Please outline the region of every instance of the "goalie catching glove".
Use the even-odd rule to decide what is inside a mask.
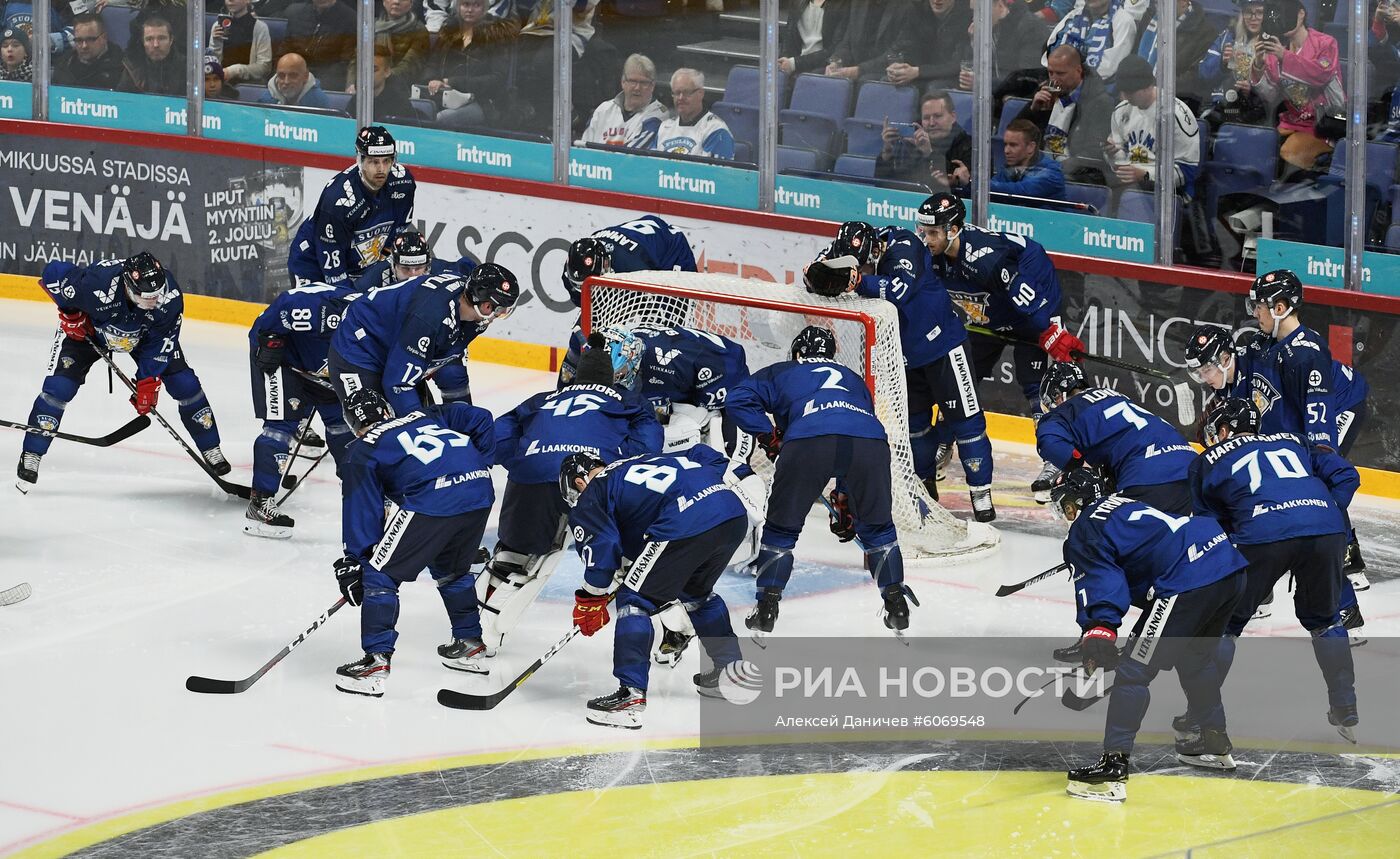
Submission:
[[[362,604],[364,595],[363,586],[363,575],[360,563],[353,557],[347,555],[334,562],[333,567],[339,589],[341,593],[350,605],[357,607]]]
[[[833,490],[828,498],[831,505],[830,518],[830,530],[843,542],[848,542],[855,538],[855,521],[849,509],[849,496],[844,492]]]
[[[593,594],[581,588],[575,591],[575,606],[573,610],[573,622],[585,636],[591,636],[603,628],[610,620],[607,607],[609,600],[609,594]]]
[[[1083,342],[1057,322],[1053,322],[1039,335],[1039,344],[1054,361],[1061,362],[1071,362],[1084,353],[1085,348]]]

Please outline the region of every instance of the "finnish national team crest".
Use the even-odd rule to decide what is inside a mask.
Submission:
[[[295,412],[300,409],[301,401],[297,398],[288,398],[288,404],[291,411]]]
[[[214,419],[211,407],[205,407],[194,414],[193,421],[197,423],[202,427],[206,429],[212,429],[214,425]]]
[[[50,432],[58,431],[58,420],[52,416],[46,415],[37,415],[36,422],[40,429]]]
[[[969,293],[952,290],[947,291],[954,304],[962,310],[968,322],[972,324],[986,326],[990,321],[987,312],[988,297],[984,294]]]
[[[1250,398],[1261,416],[1267,414],[1275,402],[1282,396],[1267,379],[1257,375],[1251,378]]]
[[[72,357],[65,356],[60,359],[60,363],[63,369],[67,370],[74,365],[75,361]]]
[[[115,332],[103,329],[102,334],[109,351],[125,353],[130,353],[136,348],[140,339],[140,332]]]

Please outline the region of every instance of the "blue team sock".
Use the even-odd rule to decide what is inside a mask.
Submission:
[[[644,691],[648,688],[650,655],[654,637],[652,617],[637,605],[619,605],[614,636],[614,675],[622,685],[638,688]]]
[[[481,638],[482,634],[478,602],[475,587],[475,576],[468,573],[459,576],[446,582],[438,573],[430,568],[430,573],[438,582],[439,593],[450,620],[453,639]]]
[[[252,489],[263,494],[274,494],[279,487],[283,466],[290,454],[290,449],[296,427],[296,421],[265,421],[261,432],[254,442],[253,452],[254,466]]]
[[[1105,751],[1119,751],[1131,754],[1135,743],[1135,739],[1150,703],[1149,685],[1156,672],[1132,659],[1124,659],[1119,664],[1108,706],[1105,726],[1104,747]]]
[[[398,583],[378,570],[366,566],[363,577],[364,599],[360,608],[362,649],[367,653],[393,653],[397,638],[396,625],[399,616],[400,606]]]
[[[691,622],[713,664],[717,667],[721,668],[742,658],[739,645],[731,624],[728,607],[718,594],[712,594],[695,608],[688,611]]]

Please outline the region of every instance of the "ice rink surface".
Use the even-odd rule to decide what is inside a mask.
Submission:
[[[0,590],[26,580],[35,591],[29,600],[0,610],[5,670],[0,673],[0,854],[61,855],[78,842],[51,841],[112,820],[189,800],[191,811],[229,790],[383,766],[432,771],[418,763],[492,752],[502,761],[553,760],[559,786],[576,783],[560,748],[633,749],[694,745],[699,706],[689,677],[700,667],[693,649],[678,669],[654,668],[644,729],[634,734],[588,725],[582,717],[586,699],[611,691],[611,631],[575,642],[498,709],[482,713],[451,711],[434,702],[440,686],[488,693],[513,676],[567,630],[580,565],[572,552],[491,667],[491,677],[475,678],[442,669],[432,649],[450,638],[443,610],[428,577],[402,589],[401,636],[385,698],[376,700],[336,692],[333,669],[359,656],[357,613],[343,610],[246,694],[199,697],[182,688],[186,675],[244,678],[276,652],[338,598],[330,563],[339,556],[339,491],[330,462],[324,463],[283,509],[298,522],[291,541],[256,540],[241,533],[245,502],[223,495],[159,426],[154,427],[110,449],[55,441],[29,496],[20,496],[5,478],[0,520]],[[992,557],[959,566],[910,569],[909,581],[922,600],[909,633],[924,636],[1036,635],[1072,640],[1076,634],[1070,587],[1059,577],[1007,599],[993,597],[997,585],[1025,578],[1059,561],[1060,528],[1024,489],[1038,464],[1027,447],[998,447],[997,496],[1003,547]],[[878,599],[853,544],[840,544],[814,515],[797,548],[798,566],[778,626],[782,636],[883,636]],[[235,481],[248,482],[255,433],[249,391],[246,332],[232,326],[192,321],[185,324],[183,346],[213,405]],[[23,422],[40,387],[54,332],[54,310],[48,303],[0,301],[0,351],[8,371],[0,379],[0,417]],[[1375,584],[1363,598],[1370,636],[1400,633],[1400,506],[1367,496],[1353,509]],[[119,381],[113,394],[100,362],[66,413],[64,432],[97,435],[107,433],[133,416]],[[471,369],[475,401],[498,414],[553,382],[549,374],[474,362]],[[665,855],[744,851],[742,844],[672,851],[579,830],[578,853]],[[730,572],[719,586],[738,630],[753,601],[752,579]],[[482,830],[479,845],[459,855],[530,855],[532,848]],[[1035,806],[1063,803],[1063,760],[1047,762]],[[1248,635],[1303,635],[1282,599],[1274,618],[1251,625]],[[966,492],[957,476],[944,485],[954,512],[967,516]],[[364,855],[422,855],[405,836]],[[821,832],[821,816],[793,808],[793,831]],[[1072,839],[1030,848],[1026,855],[1079,852]],[[765,802],[765,788],[735,784],[735,801]],[[8,470],[18,458],[21,434],[10,430],[3,458]],[[253,855],[225,846],[160,855]],[[825,851],[790,840],[777,842],[783,856]],[[328,841],[305,855],[362,855]],[[935,821],[910,814],[904,825],[933,835]],[[178,427],[174,405],[166,394],[159,408]],[[154,852],[114,850],[83,855],[158,855]],[[1123,856],[1152,853],[1120,846]]]

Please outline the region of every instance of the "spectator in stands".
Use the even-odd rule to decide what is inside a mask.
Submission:
[[[1331,36],[1305,27],[1306,12],[1298,0],[1271,0],[1265,11],[1264,35],[1256,43],[1250,81],[1255,91],[1269,104],[1283,104],[1278,120],[1278,130],[1284,138],[1279,155],[1289,165],[1300,170],[1311,170],[1321,154],[1332,151],[1332,144],[1314,134],[1317,117],[1345,109],[1345,96],[1341,79],[1338,45]],[[1277,29],[1289,28],[1276,37],[1271,34],[1271,15],[1278,21]]]
[[[262,104],[319,108],[330,108],[329,100],[316,77],[309,69],[305,59],[297,53],[287,53],[278,58],[274,74],[267,84],[267,92],[262,94],[258,101]]]
[[[184,97],[186,89],[186,63],[184,51],[174,44],[170,23],[161,18],[152,16],[147,18],[142,28],[141,53],[128,61],[129,72],[138,91],[149,94],[176,96]]]
[[[1106,82],[1111,82],[1121,61],[1133,52],[1136,43],[1137,23],[1133,16],[1124,6],[1124,0],[1086,0],[1081,10],[1062,19],[1053,31],[1047,44],[1047,64],[1049,53],[1058,47],[1069,46],[1077,48],[1084,58],[1084,64]]]
[[[1086,0],[1049,0],[1039,10],[1038,16],[1052,27],[1067,15],[1072,16],[1083,11]],[[1132,17],[1135,22],[1140,22],[1146,17],[1146,13],[1153,0],[1122,0],[1123,7]]]
[[[957,0],[920,0],[911,6],[904,26],[885,71],[885,79],[897,85],[915,85],[943,88],[958,86],[961,57],[968,42],[968,31],[972,21],[972,10]]]
[[[844,77],[853,80],[884,80],[893,58],[894,48],[902,33],[912,8],[912,0],[861,0],[852,3],[850,13],[843,33],[830,52],[824,73],[829,76]]]
[[[993,75],[997,83],[994,92],[998,102],[1006,96],[1031,97],[1044,81],[1045,73],[1041,60],[1051,29],[1042,17],[1030,11],[1027,5],[1019,0],[992,0]],[[958,80],[959,89],[970,91],[974,88],[975,75],[971,69],[971,42],[975,36],[976,22],[969,24],[967,43],[959,53],[963,61]],[[970,11],[978,0],[969,0]]]
[[[522,15],[521,37],[517,43],[512,84],[511,127],[520,131],[547,134],[552,130],[555,72],[553,37],[555,31],[554,0],[515,0],[516,13]],[[594,19],[600,0],[574,0],[569,5],[572,10],[571,44],[573,49],[572,76],[572,95],[576,109],[574,118],[581,124],[583,110],[607,97],[612,91],[620,57],[612,45],[595,37]]]
[[[1063,171],[1058,161],[1041,149],[1042,133],[1034,123],[1024,119],[1014,119],[1006,128],[1003,139],[1004,166],[991,177],[989,189],[993,192],[1058,200],[1064,200],[1066,187]]]
[[[1244,0],[1236,20],[1220,33],[1197,65],[1198,90],[1208,93],[1215,122],[1260,123],[1267,119],[1267,107],[1254,91],[1250,79],[1255,52],[1254,47],[1261,35],[1265,4],[1264,0]]]
[[[519,25],[512,20],[487,17],[485,0],[456,0],[455,15],[442,29],[428,63],[428,94],[439,103],[438,124],[458,129],[497,123],[501,112],[507,109],[507,87],[513,47],[519,33]]]
[[[187,35],[188,31],[187,26],[188,12],[185,0],[132,0],[130,6],[139,10],[128,24],[129,33],[126,48],[127,59],[131,62],[139,62],[144,51],[143,39],[145,22],[153,17],[165,20],[169,26],[174,42],[183,52],[189,41]],[[96,3],[96,11],[100,12],[104,4]]]
[[[74,17],[74,51],[56,59],[53,65],[52,83],[56,85],[112,90],[133,91],[135,87],[120,52],[110,47],[105,23],[100,16],[92,13],[84,13]]]
[[[734,159],[734,139],[726,123],[705,108],[704,74],[694,69],[680,68],[671,75],[670,86],[676,113],[662,122],[657,131],[655,149],[664,152],[693,155],[725,160]]]
[[[921,101],[921,121],[911,132],[886,121],[882,134],[883,146],[875,166],[875,177],[922,184],[935,191],[948,190],[951,185],[963,186],[969,184],[972,159],[972,139],[957,122],[956,108],[950,95],[942,90],[928,93]]]
[[[1176,94],[1198,111],[1208,90],[1201,88],[1196,68],[1216,36],[1203,8],[1192,0],[1174,0],[1177,15],[1175,36]],[[1154,7],[1141,27],[1136,53],[1152,65],[1156,64],[1158,49],[1158,17]]]
[[[415,120],[417,115],[410,99],[410,83],[392,74],[391,48],[387,45],[375,44],[373,60],[373,116],[376,123],[404,119]],[[351,100],[350,115],[357,117],[358,113],[356,101]]]
[[[22,29],[7,27],[0,31],[0,81],[32,82],[32,67],[30,59],[30,42],[28,36]]]
[[[74,46],[72,25],[75,12],[70,3],[63,0],[53,0],[50,4],[50,34],[49,38],[50,50],[54,55],[71,50]],[[30,40],[31,48],[29,52],[32,61],[33,24],[32,20],[33,6],[32,0],[8,0],[0,14],[0,29],[14,29],[22,33]]]
[[[1102,80],[1084,65],[1084,60],[1077,48],[1062,44],[1051,52],[1047,61],[1048,79],[1020,115],[1042,128],[1045,150],[1059,161],[1068,181],[1104,183],[1102,145],[1108,136],[1114,101],[1108,94]]]
[[[206,57],[204,62],[205,100],[239,101],[237,90],[231,85],[227,84],[224,69],[218,61],[211,57]]]
[[[383,0],[382,10],[374,21],[376,51],[381,46],[388,48],[390,63],[390,83],[386,84],[392,90],[402,87],[407,94],[407,88],[423,80],[431,45],[429,31],[415,13],[412,0]],[[357,76],[357,64],[352,60],[347,71],[346,91],[354,92]]]
[[[850,0],[798,0],[787,8],[787,25],[782,32],[782,42],[779,47],[780,56],[778,63],[780,70],[790,75],[821,71],[826,64],[850,14]]]
[[[223,14],[216,19],[211,29],[208,45],[210,54],[218,58],[223,69],[226,83],[233,85],[244,82],[261,84],[266,82],[272,70],[272,46],[269,27],[251,11],[251,0],[224,0]]]
[[[334,88],[344,87],[346,70],[356,51],[356,14],[353,8],[336,0],[304,0],[288,7],[286,11],[287,29],[284,50],[302,55],[311,73]]]
[[[1113,111],[1110,135],[1103,148],[1115,165],[1116,185],[1152,190],[1158,175],[1156,151],[1157,129],[1157,89],[1152,66],[1140,55],[1132,55],[1121,64],[1117,78],[1119,93],[1123,100]],[[1192,198],[1200,159],[1200,140],[1198,124],[1192,111],[1181,99],[1177,99],[1174,108],[1174,168],[1173,187],[1185,198]]]
[[[1372,0],[1374,8],[1368,39],[1367,57],[1375,69],[1373,80],[1393,81],[1400,77],[1400,4],[1386,0]]]
[[[660,124],[671,115],[669,110],[654,97],[656,70],[654,63],[643,54],[631,54],[624,63],[619,95],[597,106],[580,142],[643,149],[653,148]]]

